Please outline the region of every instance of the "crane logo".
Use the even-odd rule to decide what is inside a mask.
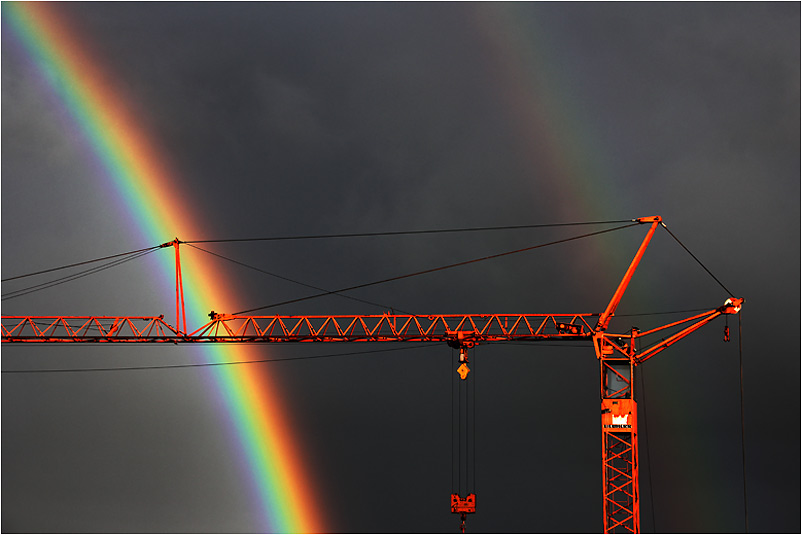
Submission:
[[[629,399],[618,399],[616,400],[603,400],[602,413],[602,424],[603,428],[628,429],[632,429],[634,423],[633,413],[634,401]]]
[[[629,427],[629,413],[621,416],[612,415],[612,426],[625,426]]]

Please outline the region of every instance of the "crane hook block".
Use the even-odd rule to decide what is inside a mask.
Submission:
[[[463,514],[472,513],[476,513],[476,497],[475,493],[469,493],[465,499],[461,498],[458,494],[452,493],[451,498],[451,512]]]
[[[456,370],[462,380],[466,380],[466,379],[468,375],[471,370],[470,369],[464,361]]]

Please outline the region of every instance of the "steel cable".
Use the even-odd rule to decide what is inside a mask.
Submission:
[[[163,245],[159,245],[124,253],[117,254],[95,259],[80,262],[30,273],[7,278],[0,280],[0,282],[5,282],[22,278],[38,275],[88,264],[134,254],[158,249],[163,247]]]
[[[695,260],[728,294],[728,297],[733,297],[736,295],[731,292],[698,258],[676,237],[664,223],[661,224],[666,230],[683,249]]]
[[[650,501],[650,507],[652,519],[653,530],[656,534],[656,518],[654,506],[654,501],[655,503],[653,492],[652,473],[651,454],[649,449],[648,430],[648,416],[646,399],[645,376],[643,370],[638,369],[638,375],[640,376],[641,386],[641,392],[643,411],[643,415],[644,431],[643,436],[645,444],[645,450],[647,459],[648,477],[648,482]]]
[[[196,240],[179,242],[184,244],[235,242],[268,241],[370,237],[412,235],[468,232],[512,230],[587,225],[611,224],[629,222],[634,220],[611,220],[607,221],[577,222],[548,224],[516,225],[489,227],[481,227],[380,232],[307,235],[209,240]],[[122,261],[116,262],[44,283],[13,291],[3,295],[2,300],[7,300],[74,280],[110,268],[158,249],[166,247],[171,242],[150,247],[65,265],[2,279],[0,282],[7,282],[19,279],[86,265],[97,262],[123,257],[129,257]],[[288,281],[323,291],[323,289],[258,269],[218,255],[228,260]],[[353,297],[343,295],[341,296],[376,306],[398,310],[394,308]],[[300,300],[326,295],[337,294],[355,288],[324,292],[316,296],[309,296]],[[378,281],[364,286],[368,286],[389,281]],[[209,251],[204,251],[210,254],[216,254]]]
[[[738,326],[739,348],[740,397],[741,436],[742,456],[743,497],[744,507],[745,534],[749,532],[748,525],[747,488],[746,463],[745,434],[744,399],[743,364],[742,339],[742,310],[738,314],[739,323]]]
[[[476,350],[474,346],[472,353],[473,360],[472,395],[472,431],[471,435],[472,463],[472,476],[473,484],[471,489],[475,494],[477,490],[476,483],[476,379]]]
[[[524,252],[540,248],[585,238],[619,230],[640,224],[636,222],[630,224],[572,237],[532,246],[460,262],[380,280],[322,293],[270,304],[241,311],[234,313],[236,315],[244,314],[265,309],[299,302],[334,294],[377,285],[413,277],[445,270],[453,268]]]
[[[2,370],[1,374],[23,374],[46,373],[70,373],[120,371],[155,370],[168,369],[210,367],[269,363],[341,357],[346,356],[354,356],[412,349],[418,349],[440,345],[435,343],[428,343],[399,347],[378,349],[374,350],[295,357],[263,359],[242,361],[183,364],[152,366],[138,366],[107,368],[94,368],[19,370]]]
[[[455,421],[454,392],[455,380],[453,372],[454,351],[452,348],[449,363],[449,378],[451,386],[451,412],[450,416],[451,430],[451,447],[450,451],[451,455],[451,488],[453,493],[455,488],[458,490],[458,486],[455,487],[455,462],[454,455],[455,433]]]
[[[291,236],[244,238],[201,240],[193,240],[181,242],[186,244],[201,243],[221,243],[267,241],[280,241],[297,240],[377,237],[449,233],[514,230],[541,228],[548,228],[573,226],[627,223],[634,220],[619,220],[584,222],[559,223],[551,224],[515,225],[507,226],[459,228],[449,229],[435,229],[404,231],[328,234]]]
[[[323,292],[329,292],[326,289],[299,281],[249,265],[217,253],[199,247],[189,242],[182,242],[198,250],[217,257],[243,267],[274,277],[286,281]],[[405,314],[412,314],[398,308],[346,295],[336,292],[331,292],[344,298],[349,299],[382,308],[384,310],[398,311]]]
[[[708,307],[701,308],[671,311],[657,312],[638,313],[622,314],[616,313],[615,316],[616,318],[627,317],[636,317],[645,316],[662,315],[679,314],[694,313],[703,312],[711,309]]]
[[[3,301],[15,298],[62,284],[100,272],[152,253],[157,248],[150,248],[131,254],[126,258],[118,259],[108,263],[57,279],[36,285],[2,294],[1,300]]]

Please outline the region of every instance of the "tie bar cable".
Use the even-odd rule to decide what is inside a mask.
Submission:
[[[187,242],[182,242],[193,248],[243,267],[292,283],[323,292],[329,292],[328,290],[296,280],[249,265],[225,256],[202,248]],[[370,301],[347,295],[340,293],[332,292],[338,296],[367,304],[381,308],[384,310],[396,311],[407,314],[411,314],[399,308],[377,303]]]
[[[149,254],[159,247],[147,249],[132,253],[126,253],[130,255],[125,258],[119,258],[108,263],[98,266],[73,274],[25,288],[8,292],[2,295],[1,301],[12,299],[59,285],[103,271]],[[123,255],[115,255],[116,258]],[[86,263],[76,264],[79,265]]]
[[[7,278],[0,280],[0,282],[6,282],[22,278],[48,273],[73,267],[76,267],[92,263],[135,254],[138,253],[149,252],[166,246],[170,244],[163,244],[160,245],[108,256],[80,262],[57,267],[43,270]]]
[[[549,246],[607,233],[641,224],[636,222],[625,225],[550,242],[519,249],[482,257],[407,274],[353,286],[285,301],[252,308],[234,313],[234,315],[240,315],[275,307],[299,302],[316,298],[363,288],[436,272],[511,255]]]
[[[676,235],[670,231],[663,221],[662,224],[663,227],[672,237],[713,279],[727,292],[728,296],[734,296],[735,294],[731,292],[689,249],[678,239]]]
[[[633,221],[631,218],[626,220],[618,220],[583,222],[502,226],[488,227],[479,227],[444,229],[436,229],[358,233],[325,234],[290,236],[221,239],[199,240],[192,240],[181,242],[186,244],[247,242],[262,241],[286,241],[299,240],[379,237],[452,233],[519,230],[541,228],[554,228],[558,227],[592,225],[628,223]]]

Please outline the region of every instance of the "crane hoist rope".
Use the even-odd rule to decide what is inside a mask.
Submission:
[[[451,512],[460,515],[460,529],[463,534],[465,530],[466,515],[476,513],[476,388],[475,357],[472,370],[470,367],[469,350],[475,346],[471,340],[460,340],[448,343],[452,348],[458,350],[457,368],[451,372],[452,411],[452,477]]]
[[[639,224],[635,222],[620,226],[549,242],[477,258],[397,276],[326,292],[295,299],[260,306],[241,311],[234,314],[245,314],[278,306],[295,303],[307,300],[369,287],[445,270],[525,252],[541,248],[599,235],[631,227]]]

